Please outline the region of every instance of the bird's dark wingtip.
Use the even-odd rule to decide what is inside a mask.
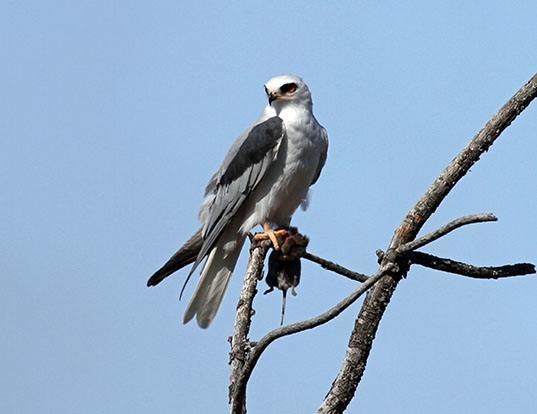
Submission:
[[[176,271],[186,266],[191,263],[195,262],[201,248],[203,241],[201,234],[201,228],[158,270],[147,280],[147,287],[154,287],[167,277]]]
[[[146,285],[148,286],[146,287],[153,287],[155,286],[163,280],[166,276],[167,275],[162,274],[160,270],[159,270],[149,278]]]

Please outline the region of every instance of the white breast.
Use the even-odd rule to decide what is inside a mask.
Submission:
[[[254,226],[268,222],[276,226],[289,226],[292,215],[307,196],[309,187],[317,171],[324,146],[322,139],[322,128],[317,122],[310,111],[300,108],[288,107],[281,111],[279,115],[284,122],[286,133],[279,150],[277,158],[246,204],[243,224],[240,229],[244,233],[248,232]]]

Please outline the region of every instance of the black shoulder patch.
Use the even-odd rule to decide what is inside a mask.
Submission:
[[[219,185],[225,185],[229,184],[242,175],[250,166],[262,161],[268,151],[275,147],[282,135],[283,131],[283,122],[281,118],[275,116],[255,126],[250,132],[248,136],[242,144],[220,180]]]

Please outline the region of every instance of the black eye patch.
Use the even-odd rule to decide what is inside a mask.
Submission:
[[[285,84],[280,87],[280,91],[283,93],[292,93],[296,91],[298,87],[297,84],[293,83],[289,83]]]

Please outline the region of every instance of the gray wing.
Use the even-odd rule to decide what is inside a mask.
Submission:
[[[211,179],[206,189],[206,198],[210,196],[208,204],[203,207],[204,226],[202,232],[203,244],[192,269],[191,274],[215,244],[222,231],[231,220],[250,194],[260,182],[269,166],[276,158],[281,141],[285,133],[283,122],[280,117],[272,117],[263,122],[256,125],[250,130],[245,140],[239,141],[238,148],[232,148],[222,167]]]
[[[316,183],[320,176],[322,170],[326,162],[327,157],[328,145],[328,135],[325,128],[322,128],[321,136],[324,148],[323,149],[321,153],[317,170],[313,179],[310,185],[312,185]]]

